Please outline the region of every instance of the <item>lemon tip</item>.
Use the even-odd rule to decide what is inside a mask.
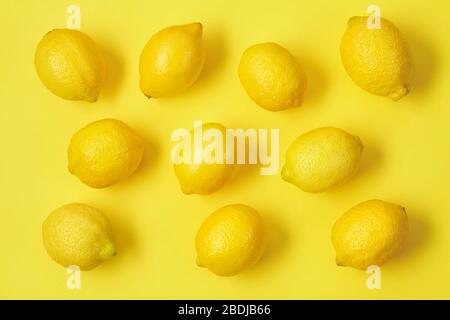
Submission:
[[[105,260],[117,255],[117,252],[113,243],[106,243],[108,244],[104,245],[100,252],[99,256],[103,259]]]
[[[285,164],[282,168],[281,172],[281,176],[283,180],[288,181],[289,181],[289,172],[286,165]]]
[[[393,101],[397,101],[404,97],[405,96],[409,94],[409,88],[406,86],[402,86],[404,87],[399,88],[388,94],[388,97],[392,99]]]

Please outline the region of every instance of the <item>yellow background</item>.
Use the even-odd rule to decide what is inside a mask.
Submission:
[[[0,20],[1,51],[0,164],[0,298],[304,298],[450,298],[450,216],[449,183],[450,85],[448,23],[449,1],[376,1],[383,14],[399,27],[411,47],[415,65],[411,94],[397,102],[371,95],[358,88],[346,74],[340,61],[339,44],[349,16],[364,15],[372,1],[295,1],[291,0],[161,1],[1,1]],[[171,133],[176,128],[192,128],[193,120],[218,121],[229,127],[281,128],[280,161],[292,140],[302,133],[320,126],[336,126],[360,136],[365,146],[362,168],[357,177],[344,186],[322,194],[308,194],[281,180],[280,176],[260,176],[256,168],[244,171],[223,189],[211,196],[186,196],[181,193],[170,163]],[[335,220],[351,206],[370,198],[379,198],[404,205],[410,217],[411,241],[406,252],[382,267],[382,289],[370,291],[366,287],[367,273],[335,266],[329,231]],[[74,3],[82,9],[82,30],[91,36],[104,50],[108,64],[108,79],[97,103],[69,102],[52,95],[37,78],[33,63],[35,47],[43,35],[51,29],[65,27],[67,6]],[[82,274],[82,290],[72,292],[65,287],[66,271],[47,256],[41,241],[41,223],[53,209],[70,202],[82,202],[98,207],[110,217],[117,237],[118,255],[94,270]],[[255,207],[265,218],[270,230],[269,249],[259,264],[241,275],[223,279],[195,265],[194,236],[202,220],[217,208],[230,203],[244,203]],[[146,156],[139,171],[127,181],[103,190],[90,189],[68,173],[66,151],[70,136],[83,125],[107,117],[121,119],[140,132],[147,142]],[[203,22],[207,57],[205,68],[196,84],[185,94],[166,100],[147,100],[139,89],[138,63],[140,51],[152,34],[164,27],[194,21]],[[289,49],[304,65],[310,83],[302,108],[278,113],[265,111],[250,100],[240,85],[236,72],[241,53],[250,44],[274,40]]]

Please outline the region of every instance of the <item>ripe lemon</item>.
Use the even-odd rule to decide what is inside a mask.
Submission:
[[[239,273],[255,264],[262,256],[265,248],[266,240],[266,232],[263,220],[256,210],[248,206],[237,204],[226,206],[212,213],[202,224],[197,234],[196,239],[197,262],[198,266],[207,268],[218,276],[231,276]]]
[[[281,172],[283,180],[292,183],[304,191],[313,193],[322,192],[328,189],[341,184],[348,180],[355,175],[359,167],[363,146],[359,138],[348,133],[340,129],[328,127],[313,130],[302,135],[295,140],[290,146],[286,154],[286,162]]]
[[[260,106],[270,111],[279,111],[300,106],[307,82],[306,76],[300,64],[291,53],[281,46],[275,43],[260,43],[252,46],[245,50],[241,59],[238,70],[238,74],[241,82],[248,95]]]
[[[202,163],[194,164],[194,153],[199,152],[204,156],[205,152],[214,141],[203,141],[203,148],[199,150],[194,150],[194,129],[190,133],[186,138],[191,140],[190,162],[174,163],[174,171],[181,187],[183,193],[188,194],[198,194],[205,195],[213,193],[221,188],[234,177],[238,170],[238,165],[234,163],[230,165],[226,163],[227,156],[226,143],[226,128],[220,124],[216,123],[207,123],[202,125],[202,132],[206,132],[210,129],[217,130],[222,135],[223,139],[222,143],[223,151],[222,163],[208,163],[204,157]],[[176,150],[182,157],[187,150]],[[214,155],[214,151],[210,154]]]
[[[183,25],[169,27],[164,29],[153,35],[144,48],[140,57],[140,87],[142,92],[148,97],[161,98],[178,94],[189,88],[197,79],[202,69],[204,62],[204,52],[202,40],[202,24],[198,23],[192,23]]]
[[[64,99],[71,100],[82,100],[90,102],[95,102],[98,98],[101,86],[105,77],[105,64],[102,56],[98,48],[92,39],[87,35],[77,30],[63,29],[55,29],[46,34],[39,43],[35,55],[35,66],[39,77],[45,86],[54,94]]]
[[[76,132],[72,138],[68,150],[68,168],[70,172],[78,177],[83,183],[94,188],[102,188],[110,186],[132,175],[138,167],[143,156],[144,148],[143,142],[139,135],[121,121],[113,119],[106,119],[95,121]]]
[[[347,72],[356,84],[366,91],[376,95],[389,97],[394,100],[398,100],[409,93],[409,83],[411,71],[411,61],[407,46],[399,30],[389,21],[385,19],[381,19],[379,29],[369,29],[367,25],[367,17],[352,17],[348,22],[348,26],[341,43],[341,56],[343,64]]]
[[[105,215],[97,209],[87,205],[78,203],[72,203],[64,206],[51,213],[44,222],[42,228],[43,239],[44,245],[48,253],[56,262],[65,267],[72,265],[78,266],[82,270],[91,270],[103,261],[110,258],[116,254],[112,232],[109,221]]]
[[[364,270],[371,265],[381,266],[389,259],[401,250],[407,237],[408,229],[407,215],[405,209],[398,205],[379,200],[370,200],[359,204],[352,208],[337,220],[332,230],[332,242],[336,251],[336,263],[340,266],[350,266],[355,268]]]

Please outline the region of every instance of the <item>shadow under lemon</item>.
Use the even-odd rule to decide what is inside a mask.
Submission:
[[[248,279],[259,278],[261,274],[267,272],[267,268],[272,269],[274,264],[280,263],[284,259],[281,259],[285,253],[289,251],[290,247],[290,237],[287,226],[284,224],[283,219],[279,217],[280,212],[275,212],[264,210],[264,208],[254,207],[260,214],[264,220],[267,234],[265,250],[260,260],[254,265],[245,270],[241,273],[233,277],[238,279],[243,277]]]
[[[206,26],[204,30],[204,38],[203,36],[205,55],[205,60],[203,68],[197,80],[194,84],[191,89],[195,92],[197,90],[203,90],[203,86],[207,85],[214,82],[220,73],[224,70],[227,51],[226,42],[224,32],[219,29],[215,28],[210,30]]]
[[[313,106],[316,110],[313,112],[318,112],[316,107],[321,100],[325,97],[329,87],[329,81],[327,75],[322,66],[319,65],[320,61],[316,61],[315,59],[311,58],[309,54],[303,53],[299,54],[293,53],[297,58],[302,66],[306,74],[307,78],[307,86],[304,95],[302,105],[300,108],[304,107]]]
[[[119,270],[123,267],[120,266],[121,262],[129,260],[129,256],[136,256],[139,250],[138,242],[134,236],[136,233],[133,221],[127,212],[121,212],[112,206],[94,203],[96,207],[100,208],[107,216],[111,224],[115,245],[116,255],[107,260],[104,261],[92,271],[99,270],[103,271],[106,270]]]
[[[439,63],[437,54],[435,50],[428,41],[426,41],[424,36],[420,35],[416,32],[409,28],[402,31],[411,53],[412,61],[412,74],[410,86],[410,95],[419,95],[426,94],[429,89],[431,88],[434,81],[436,71],[438,70],[438,63]]]
[[[421,249],[429,240],[431,236],[431,232],[429,223],[421,217],[415,215],[416,210],[412,209],[410,211],[406,205],[406,210],[408,217],[408,224],[409,228],[408,237],[405,246],[392,260],[399,262],[410,257],[418,253]]]
[[[117,96],[121,91],[121,87],[124,79],[125,73],[125,60],[120,53],[116,45],[112,45],[105,37],[98,37],[97,43],[101,51],[104,58],[106,71],[105,80],[102,86],[99,97],[99,101],[104,101],[111,102],[115,100]]]
[[[363,185],[367,184],[369,185],[373,183],[372,179],[380,174],[381,169],[383,162],[383,155],[381,151],[382,149],[376,144],[369,140],[366,144],[363,138],[361,138],[364,148],[362,154],[360,166],[357,173],[349,180],[324,192],[316,194],[328,197],[341,197],[364,189]]]

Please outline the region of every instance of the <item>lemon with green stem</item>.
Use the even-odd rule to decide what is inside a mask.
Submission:
[[[111,227],[109,221],[105,215],[96,208],[80,203],[70,203],[52,212],[43,223],[42,229],[42,233],[44,245],[48,253],[56,262],[65,267],[73,265],[78,267],[82,270],[89,270],[94,268],[104,261],[116,255],[115,244]]]

